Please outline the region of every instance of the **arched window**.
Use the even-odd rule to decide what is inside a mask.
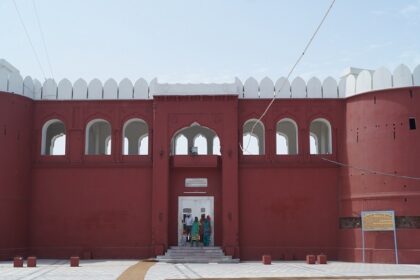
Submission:
[[[221,149],[220,140],[218,136],[215,136],[213,139],[213,154],[216,155],[221,155]]]
[[[318,154],[318,141],[316,135],[315,135],[311,133],[310,134],[310,154]]]
[[[127,121],[124,125],[123,130],[123,155],[148,155],[148,126],[146,122],[140,119],[132,119]]]
[[[277,132],[276,137],[276,154],[279,155],[285,155],[289,154],[289,147],[287,135],[285,135],[282,133]]]
[[[310,150],[311,154],[332,154],[332,139],[331,126],[329,122],[325,119],[321,119],[316,119],[311,123],[310,128],[310,146],[314,145],[316,147]],[[311,142],[316,142],[312,145]],[[312,137],[315,140],[311,140]]]
[[[265,152],[265,132],[263,124],[259,120],[252,119],[245,122],[243,126],[243,136],[242,147],[244,155],[263,155]]]
[[[111,128],[110,124],[106,121],[101,119],[96,119],[89,122],[86,127],[86,137],[85,150],[85,154],[90,155],[107,155],[111,154]]]
[[[207,153],[207,140],[203,135],[199,134],[195,137],[194,138],[193,144],[197,149],[197,154],[200,155],[206,155]]]
[[[63,122],[57,119],[53,119],[46,122],[43,127],[42,130],[41,155],[65,155],[66,141],[66,130],[65,126]]]
[[[188,154],[199,155],[220,154],[220,142],[218,139],[218,149],[214,147],[214,142],[212,142],[215,138],[219,139],[216,133],[212,129],[202,126],[196,122],[194,122],[189,126],[183,128],[176,132],[172,138],[171,143],[171,154],[174,155],[190,155]],[[197,149],[197,152],[194,151]]]
[[[175,140],[175,154],[178,155],[188,155],[188,141],[186,137],[182,134],[181,134],[177,136]]]
[[[277,123],[276,130],[276,154],[281,155],[291,155],[298,154],[298,143],[297,124],[293,120],[286,118],[281,120]]]

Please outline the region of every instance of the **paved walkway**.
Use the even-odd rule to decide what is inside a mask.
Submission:
[[[268,277],[304,277],[359,276],[413,276],[408,279],[420,279],[420,265],[403,265],[381,264],[369,264],[336,262],[330,262],[326,265],[308,265],[302,262],[297,262],[276,262],[271,265],[265,265],[255,262],[245,262],[238,264],[176,264],[158,263],[150,268],[144,279],[149,280],[178,279],[222,278],[239,278]]]
[[[393,276],[397,277],[391,279],[398,279],[399,276],[412,276],[404,279],[420,279],[420,265],[365,264],[358,263],[330,262],[326,265],[309,265],[296,261],[291,262],[276,262],[271,265],[264,265],[259,262],[245,262],[237,264],[174,264],[158,263],[150,268],[145,277],[146,280],[181,279],[220,278],[247,278],[270,277],[303,277],[360,276],[364,277],[375,276]],[[6,262],[0,262],[0,280],[38,280],[42,279],[51,280],[71,280],[75,279],[82,280],[89,279],[101,280],[116,279],[129,267],[139,262],[135,260],[81,260],[81,267],[73,268],[69,267],[69,260],[38,260],[38,266],[35,268],[12,268],[12,261]]]
[[[139,262],[135,260],[82,260],[80,263],[80,267],[69,267],[69,260],[38,260],[36,268],[27,268],[25,262],[25,267],[21,268],[13,268],[13,264],[11,261],[5,262],[0,262],[0,279],[3,280],[51,280],[89,280],[93,279],[98,280],[112,280],[116,279],[129,267]]]

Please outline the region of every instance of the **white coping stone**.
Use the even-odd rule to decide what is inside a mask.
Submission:
[[[355,95],[356,85],[356,79],[354,75],[349,75],[346,77],[345,90],[345,97],[350,97],[354,95]]]
[[[134,87],[134,91],[133,98],[136,99],[140,99],[145,100],[149,99],[149,88],[148,84],[146,80],[142,78],[140,78],[135,82]],[[152,88],[157,86],[157,80],[156,78],[152,80],[150,86],[150,91]],[[152,95],[155,93],[151,93]]]
[[[275,84],[275,93],[277,98],[291,98],[291,88],[289,80],[284,77],[282,77],[278,79]]]
[[[26,76],[23,82],[23,95],[28,97],[32,99],[34,98],[35,94],[34,82],[30,76]]]
[[[72,98],[72,92],[73,90],[71,82],[67,79],[62,79],[58,84],[58,99],[63,100],[71,100]]]
[[[259,88],[260,90],[260,98],[268,99],[272,99],[274,96],[275,90],[273,81],[270,78],[266,77],[261,80]]]
[[[291,94],[292,98],[305,98],[307,97],[306,86],[305,81],[300,77],[296,77],[293,81],[291,85]]]
[[[87,99],[87,93],[88,87],[87,82],[83,79],[79,79],[74,83],[73,88],[73,99],[78,100],[83,100]]]
[[[419,65],[414,69],[413,74],[413,84],[416,86],[420,86],[420,65]]]
[[[372,82],[372,86],[373,90],[377,90],[391,88],[393,87],[392,82],[392,75],[390,71],[386,68],[384,67],[380,67],[373,73]]]
[[[108,79],[104,84],[103,95],[103,99],[114,100],[118,98],[118,86],[117,82],[113,79]]]
[[[237,91],[239,95],[237,96],[240,98],[244,98],[244,87],[242,82],[239,78],[235,77],[235,82]]]
[[[393,75],[393,86],[394,88],[403,87],[408,87],[413,85],[413,81],[411,72],[409,68],[405,65],[401,64],[394,70]]]
[[[19,72],[15,72],[11,74],[10,74],[9,78],[8,91],[22,95],[23,95],[23,79]]]
[[[346,96],[346,81],[347,79],[346,78],[342,78],[339,80],[338,89],[338,94],[339,98],[345,98]]]
[[[334,78],[330,77],[327,77],[323,82],[322,86],[323,92],[323,98],[338,98],[338,87],[337,82]]]
[[[367,92],[372,90],[372,76],[369,70],[364,70],[360,72],[356,79],[356,93],[358,94],[363,92]]]
[[[307,86],[307,97],[310,98],[322,98],[322,87],[321,82],[318,78],[314,77],[313,77],[308,81]]]
[[[9,72],[8,70],[4,68],[0,68],[0,91],[8,92],[8,82]]]
[[[37,100],[41,100],[42,96],[42,85],[40,81],[36,79],[33,80],[34,84],[34,99]]]
[[[204,84],[206,83],[192,84],[193,83],[185,84],[173,84],[165,83],[161,84],[157,82],[157,79],[154,79],[150,84],[150,92],[151,96],[168,95],[182,95],[186,96],[193,95],[217,95],[221,94],[228,95],[238,95],[238,88],[236,82],[230,83],[224,83],[218,84],[214,83]]]
[[[128,78],[124,78],[124,79],[120,81],[119,86],[118,98],[121,99],[133,99],[134,88],[132,83]]]
[[[103,99],[103,89],[101,81],[98,79],[93,79],[88,85],[88,99],[93,100],[98,100]]]
[[[42,90],[42,99],[47,100],[53,100],[57,99],[57,86],[56,82],[52,79],[48,79],[44,82]]]
[[[249,99],[258,99],[259,97],[258,93],[259,89],[258,83],[256,79],[252,77],[251,77],[247,79],[244,84],[244,98]]]

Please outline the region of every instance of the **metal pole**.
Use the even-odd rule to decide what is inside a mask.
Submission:
[[[394,224],[394,240],[395,252],[395,256],[396,264],[399,264],[398,253],[397,240],[396,231],[396,227]]]
[[[363,225],[361,231],[362,229],[362,258],[364,264],[365,262],[365,243],[364,234]]]

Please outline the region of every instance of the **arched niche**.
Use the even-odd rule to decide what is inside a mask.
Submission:
[[[110,147],[112,143],[111,130],[111,126],[109,122],[105,120],[101,119],[94,119],[87,124],[86,129],[85,155],[110,155],[111,151]]]
[[[125,122],[123,129],[123,145],[122,150],[124,155],[149,155],[149,135],[148,137],[149,131],[148,124],[143,120],[138,118],[134,118]]]
[[[217,137],[219,139],[215,131],[209,128],[194,122],[194,123],[177,131],[173,136],[171,140],[171,155],[220,155],[220,139],[218,143],[219,147],[215,147],[214,143],[214,139]]]
[[[66,151],[66,129],[65,125],[61,120],[57,119],[52,119],[45,122],[42,128],[41,152],[41,155],[47,155],[56,156],[65,155]]]

